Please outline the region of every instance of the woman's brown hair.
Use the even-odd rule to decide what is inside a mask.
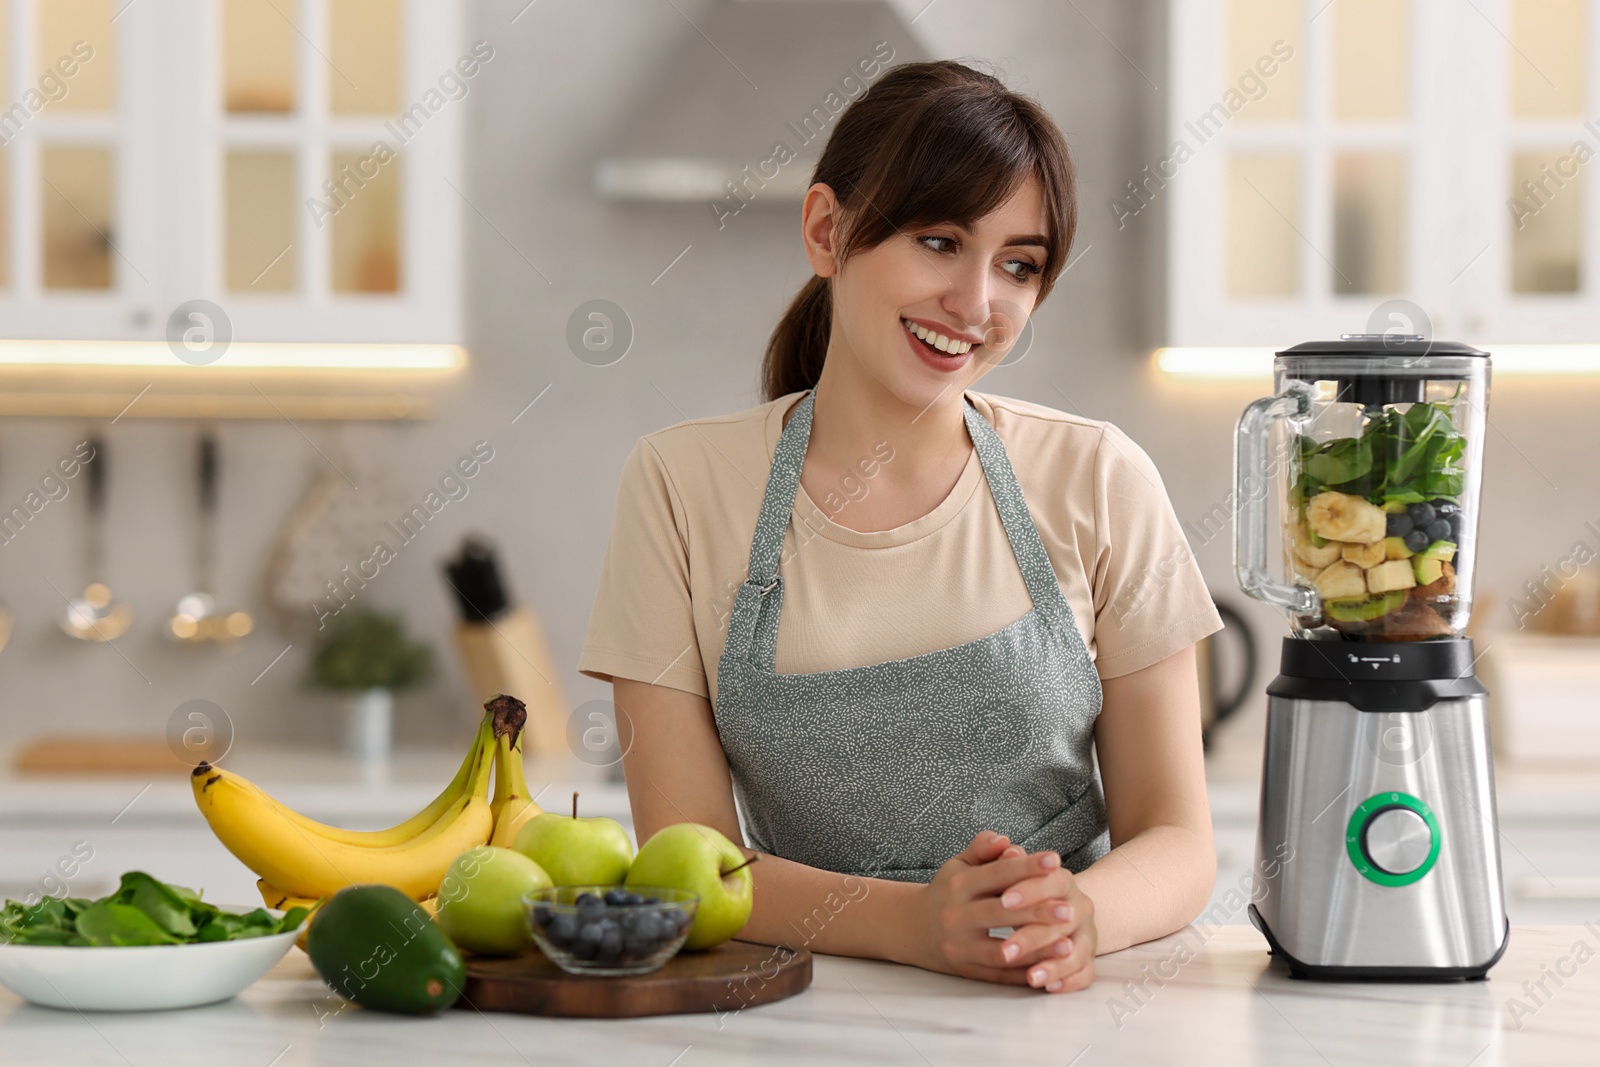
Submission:
[[[1067,259],[1077,224],[1077,201],[1074,166],[1061,131],[1037,102],[1007,89],[997,78],[953,60],[897,65],[842,112],[810,179],[830,186],[840,204],[837,260],[872,248],[905,229],[949,222],[967,228],[1002,204],[1031,176],[1042,183],[1050,243],[1040,275],[1039,304],[1049,294]],[[792,301],[770,337],[762,364],[763,401],[816,386],[830,338],[832,307],[830,280],[814,274]]]

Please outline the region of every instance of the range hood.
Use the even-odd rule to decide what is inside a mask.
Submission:
[[[701,10],[683,10],[682,31],[664,51],[661,66],[641,76],[639,96],[647,102],[630,119],[594,169],[594,190],[616,201],[725,203],[730,211],[764,203],[790,204],[802,197],[819,154],[844,106],[861,95],[893,65],[927,59],[908,24],[887,0],[721,0]]]

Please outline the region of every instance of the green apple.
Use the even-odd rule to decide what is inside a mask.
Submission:
[[[726,836],[710,826],[685,822],[664,827],[651,836],[641,847],[627,875],[626,885],[672,888],[698,893],[700,899],[685,949],[709,949],[735,936],[746,924],[752,911],[754,884],[748,858]]]
[[[633,846],[626,830],[615,820],[603,817],[581,818],[577,816],[577,796],[574,792],[572,815],[544,812],[528,820],[517,833],[513,847],[543,868],[557,886],[588,885],[616,885],[621,883],[633,859]]]
[[[523,895],[538,889],[551,887],[551,877],[537,863],[514,850],[484,845],[465,850],[450,866],[440,884],[435,922],[458,947],[483,955],[512,955],[521,951],[529,939]]]

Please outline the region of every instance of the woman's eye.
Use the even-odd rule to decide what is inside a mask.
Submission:
[[[1031,275],[1040,273],[1041,268],[1029,261],[1017,259],[1007,261],[1008,272],[1020,282],[1026,282]],[[1008,269],[1013,265],[1020,267],[1019,271]]]
[[[1020,283],[1026,283],[1031,275],[1039,274],[1042,268],[1028,260],[1013,259],[1005,262],[1004,267],[1007,273]],[[920,242],[945,242],[949,245],[955,245],[955,239],[946,236],[926,235],[916,239]],[[933,251],[943,253],[953,249],[933,244],[923,244]]]

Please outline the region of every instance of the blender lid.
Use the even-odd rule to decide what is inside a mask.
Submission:
[[[1470,357],[1489,358],[1489,353],[1462,342],[1433,340],[1417,334],[1370,334],[1343,334],[1339,340],[1304,342],[1278,352],[1277,356],[1303,356],[1452,357]]]
[[[1302,343],[1276,353],[1275,363],[1283,379],[1310,381],[1335,381],[1337,401],[1358,403],[1371,412],[1390,404],[1422,402],[1427,381],[1486,381],[1490,364],[1489,353],[1460,342],[1438,341],[1414,334],[1343,334],[1339,340]]]

